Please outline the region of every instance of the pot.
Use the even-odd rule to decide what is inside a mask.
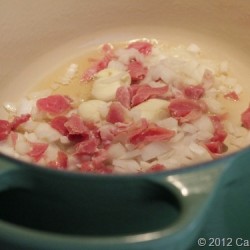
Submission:
[[[73,249],[182,249],[188,249],[197,236],[206,218],[207,212],[213,209],[213,203],[219,191],[242,177],[250,174],[248,166],[250,148],[246,148],[238,152],[216,160],[176,170],[147,174],[118,176],[79,174],[38,167],[0,154],[0,235],[1,249]],[[0,23],[1,28],[0,55],[1,70],[0,74],[1,94],[1,102],[15,100],[21,96],[49,72],[57,68],[62,62],[105,42],[117,42],[143,37],[154,38],[174,43],[196,43],[216,57],[229,60],[240,82],[246,85],[250,75],[248,70],[250,63],[250,2],[242,0],[237,1],[231,0],[208,1],[186,0],[166,1],[158,0],[118,1],[96,0],[89,1],[71,0],[52,1],[12,0],[1,0]],[[238,110],[231,110],[237,114]]]

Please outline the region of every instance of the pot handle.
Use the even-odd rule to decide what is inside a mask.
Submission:
[[[191,244],[196,238],[206,214],[206,212],[210,205],[217,191],[223,182],[218,180],[225,174],[221,174],[232,164],[227,161],[220,161],[220,162],[209,167],[204,166],[199,169],[191,170],[182,174],[170,175],[158,181],[157,184],[173,192],[179,202],[180,208],[180,214],[177,220],[172,225],[168,225],[167,227],[162,229],[157,232],[159,239],[165,240],[165,246],[167,241],[170,247],[175,241],[175,245],[179,238],[185,241],[185,245]]]
[[[16,226],[6,223],[0,223],[0,236],[5,239],[15,236],[21,241],[22,238],[24,246],[36,245],[36,249],[44,249],[42,246],[45,240],[50,246],[45,249],[63,249],[63,250],[72,249],[96,249],[118,249],[122,250],[127,249],[183,249],[183,241],[185,241],[185,245],[191,244],[195,239],[206,211],[221,183],[220,179],[224,170],[231,165],[231,161],[219,161],[212,166],[204,166],[200,168],[190,169],[183,173],[166,176],[162,179],[162,174],[149,175],[145,180],[146,182],[171,192],[178,200],[180,207],[179,217],[171,224],[151,232],[133,235],[129,234],[115,237],[72,237],[66,234],[63,238],[60,234],[52,234],[29,229],[25,230]],[[24,167],[15,165],[3,160],[4,164],[0,165],[0,192],[13,188],[30,188],[35,185],[29,175],[29,171]],[[175,245],[179,243],[179,248]]]
[[[28,177],[28,172],[26,169],[22,168],[22,163],[18,162],[17,164],[13,163],[12,162],[5,159],[6,155],[1,158],[0,171],[0,192],[10,189],[17,188],[29,188],[31,185],[30,178],[26,178]]]

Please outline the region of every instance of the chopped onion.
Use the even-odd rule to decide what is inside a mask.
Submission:
[[[109,147],[108,152],[108,154],[111,159],[114,158],[114,159],[116,158],[120,158],[125,155],[126,150],[124,146],[120,143],[115,143],[117,144],[113,144]]]
[[[201,117],[193,122],[193,126],[195,126],[196,127],[198,131],[205,131],[211,133],[215,132],[214,131],[214,127],[212,122],[210,118],[206,115],[202,115]]]
[[[53,161],[57,159],[58,152],[58,148],[54,145],[53,144],[49,144],[49,145],[45,153],[46,160],[49,161],[47,162]]]
[[[211,112],[217,114],[221,114],[225,113],[225,109],[220,102],[215,99],[211,98],[203,98],[203,99]]]
[[[39,140],[35,133],[29,133],[25,132],[24,135],[25,139],[30,142],[33,143],[37,143],[42,141],[40,140]]]
[[[6,111],[13,113],[15,113],[17,110],[16,104],[15,104],[11,102],[5,102],[3,103],[3,107],[4,107]]]
[[[205,153],[206,153],[206,149],[203,147],[194,142],[192,142],[189,146],[189,148],[192,152],[196,154],[201,155]]]
[[[15,147],[16,152],[20,154],[20,155],[24,155],[28,153],[29,152],[31,148],[29,143],[27,142],[22,134],[18,134],[18,137],[16,142]]]
[[[28,114],[30,114],[34,105],[34,101],[32,100],[27,100],[26,98],[22,98],[24,99],[21,99],[18,106],[17,107],[16,111],[17,115]]]
[[[59,132],[52,128],[49,124],[45,123],[40,123],[36,128],[34,132],[35,132],[36,136],[40,139],[42,139],[48,142],[54,142],[60,139],[60,135],[61,136]]]
[[[140,167],[137,161],[133,160],[116,160],[116,159],[112,162],[115,168],[116,167],[123,169],[126,169],[126,172],[136,173],[136,172],[140,171]]]
[[[168,149],[167,145],[165,143],[161,142],[153,142],[143,147],[141,151],[141,156],[143,161],[148,161],[153,159],[159,156],[160,155],[164,154]]]
[[[137,149],[131,151],[127,151],[121,158],[122,159],[130,159],[141,155],[141,150]]]
[[[162,127],[170,130],[174,130],[176,133],[178,130],[178,121],[174,118],[170,117],[165,119],[164,119],[156,122],[156,124]]]
[[[183,124],[181,127],[183,132],[191,133],[192,134],[196,132],[197,132],[197,127],[194,126],[194,125],[187,123]]]
[[[78,65],[76,64],[71,64],[68,68],[65,74],[59,81],[59,83],[64,84],[62,85],[66,85],[70,84],[71,81],[74,77],[77,72],[78,68]]]

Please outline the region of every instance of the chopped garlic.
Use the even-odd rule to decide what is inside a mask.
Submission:
[[[124,86],[129,86],[131,82],[131,79],[129,73],[125,71],[122,71],[108,68],[101,71],[96,74],[96,79],[94,82],[91,93],[94,98],[103,101],[111,101],[115,99],[116,92],[119,87]]]
[[[97,122],[104,118],[107,112],[106,113],[104,109],[107,109],[107,103],[103,101],[99,100],[88,100],[90,101],[85,101],[80,104],[78,108],[78,112],[81,117],[85,120],[88,121]]]
[[[133,118],[139,118],[135,120],[137,120],[141,118],[144,118],[150,121],[157,121],[165,118],[169,116],[167,106],[168,108],[169,103],[168,101],[159,99],[150,99],[138,105],[131,109],[130,114]]]

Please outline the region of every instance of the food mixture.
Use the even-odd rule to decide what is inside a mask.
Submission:
[[[8,120],[0,120],[0,151],[13,157],[50,168],[81,172],[102,173],[138,173],[159,171],[183,167],[199,162],[211,160],[232,152],[248,145],[250,141],[250,108],[246,107],[239,115],[237,124],[228,119],[228,112],[225,102],[239,102],[242,88],[230,74],[229,66],[227,61],[217,62],[205,58],[197,44],[173,47],[160,44],[154,40],[137,40],[115,46],[107,43],[101,47],[102,54],[100,58],[89,58],[88,68],[81,73],[77,64],[73,63],[69,65],[67,70],[60,81],[50,83],[50,88],[37,92],[31,93],[17,103],[7,103],[3,104],[9,116]],[[64,86],[72,85],[72,79],[77,79],[79,86],[83,88],[89,86],[90,93],[88,97],[67,95],[61,94],[59,90]]]

